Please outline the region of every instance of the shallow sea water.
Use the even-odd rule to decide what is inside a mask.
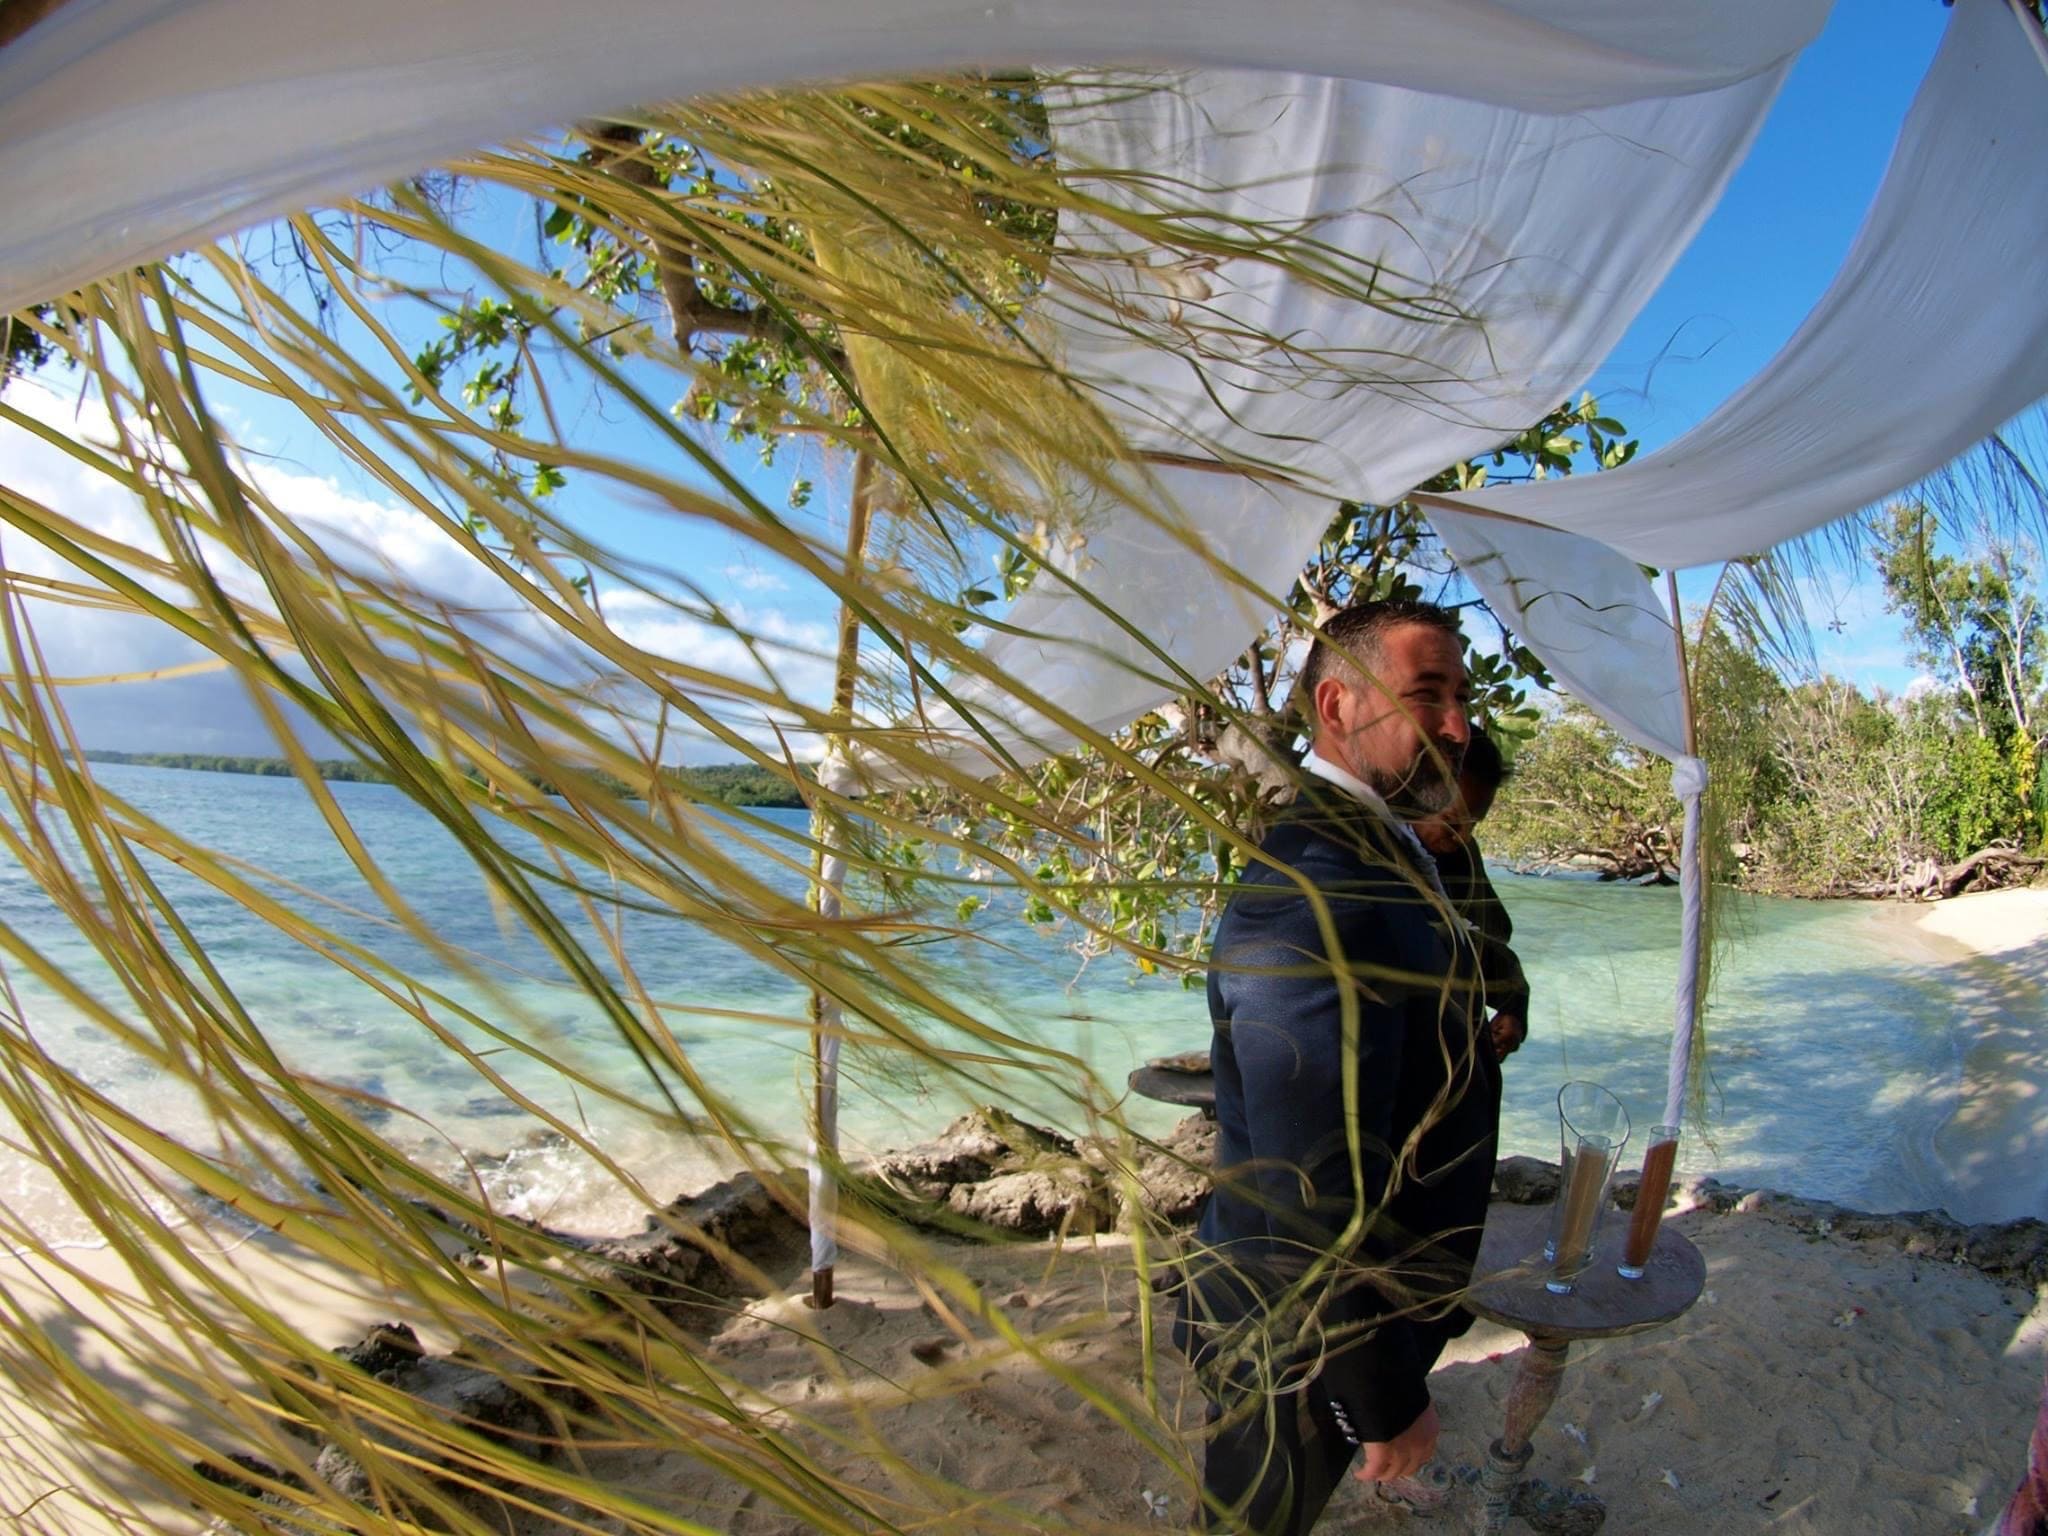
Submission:
[[[1947,957],[1914,935],[1909,916],[1866,904],[1733,900],[1710,1028],[1712,1139],[1688,1143],[1680,1166],[1877,1210],[1940,1207],[1955,1196],[1931,1148],[1955,1107],[1961,1058]],[[397,888],[453,951],[484,958],[476,977],[396,931],[327,832],[311,800],[293,780],[100,765],[101,782],[168,826],[342,906],[317,909],[347,938],[407,964],[537,1051],[536,1060],[448,1017],[445,1025],[537,1103],[588,1133],[659,1200],[705,1180],[711,1163],[661,1120],[610,1104],[554,1067],[564,1061],[650,1105],[658,1101],[645,1074],[598,1012],[484,896],[481,883],[429,815],[386,786],[333,784],[333,796]],[[506,1210],[590,1231],[638,1225],[643,1204],[373,990],[191,878],[166,870],[164,883],[247,1012],[292,1067],[367,1097],[359,1109],[387,1136],[442,1172],[469,1166]],[[1616,1091],[1644,1130],[1661,1108],[1679,918],[1676,892],[1501,875],[1535,997],[1530,1042],[1508,1063],[1503,1149],[1556,1157],[1554,1094],[1566,1077],[1591,1077]],[[625,940],[637,974],[708,1084],[756,1123],[799,1149],[808,1055],[803,992],[785,976],[680,917],[659,913],[630,920]],[[1081,1058],[1111,1094],[1144,1058],[1208,1045],[1204,994],[1106,960],[1083,968],[1063,945],[996,915],[982,929],[992,942],[952,963],[954,996],[982,1022]],[[1089,1112],[1066,1088],[1072,1075],[1015,1067],[973,1084],[907,1072],[894,1052],[850,1051],[841,1126],[849,1150],[875,1149],[930,1134],[963,1106],[993,1097],[1080,1131]],[[215,1145],[202,1104],[137,1051],[9,966],[21,1020],[54,1059],[194,1146]],[[22,870],[0,868],[0,920],[47,958],[114,999],[89,942]],[[71,1241],[92,1236],[33,1158],[0,1150],[0,1197],[21,1216]],[[795,890],[801,877],[756,853],[742,858],[759,877]],[[1176,1112],[1140,1102],[1129,1113],[1139,1130],[1164,1130]],[[117,1011],[141,1025],[145,1011],[120,997]],[[801,813],[758,813],[793,828]]]

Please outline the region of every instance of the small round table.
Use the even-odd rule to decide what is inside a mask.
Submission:
[[[1576,1513],[1553,1522],[1540,1518],[1548,1489],[1522,1476],[1532,1455],[1531,1436],[1553,1403],[1571,1342],[1636,1334],[1673,1321],[1695,1305],[1705,1283],[1705,1262],[1695,1245],[1667,1223],[1661,1226],[1642,1278],[1630,1282],[1616,1273],[1628,1225],[1609,1210],[1592,1259],[1569,1294],[1555,1295],[1545,1287],[1554,1270],[1541,1256],[1551,1212],[1548,1206],[1496,1207],[1489,1217],[1466,1306],[1479,1317],[1523,1332],[1529,1339],[1508,1394],[1503,1435],[1491,1444],[1482,1474],[1475,1529],[1490,1534],[1503,1531],[1510,1512],[1521,1513],[1540,1528],[1592,1530],[1604,1516],[1604,1504],[1587,1494],[1571,1501]]]
[[[1208,1051],[1199,1051],[1153,1059],[1129,1074],[1128,1086],[1135,1094],[1167,1104],[1196,1109],[1207,1119],[1215,1119],[1215,1080]]]

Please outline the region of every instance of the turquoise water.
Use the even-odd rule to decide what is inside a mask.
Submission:
[[[1942,1205],[1946,1191],[1928,1148],[1954,1104],[1959,1062],[1937,957],[1911,942],[1907,920],[1865,904],[1743,903],[1712,1019],[1714,1139],[1686,1151],[1689,1166],[1878,1210]],[[528,937],[494,910],[478,878],[431,818],[388,786],[333,784],[333,796],[394,885],[451,948],[479,958],[482,974],[471,978],[394,930],[298,785],[288,780],[106,765],[94,769],[104,784],[184,836],[248,861],[337,906],[292,898],[341,933],[430,979],[533,1048],[538,1060],[449,1022],[519,1089],[587,1134],[663,1199],[708,1177],[708,1156],[669,1124],[577,1090],[550,1063],[566,1061],[653,1104],[648,1079],[613,1031]],[[194,879],[166,869],[164,886],[270,1044],[295,1069],[375,1098],[364,1111],[389,1138],[443,1173],[468,1168],[511,1211],[591,1230],[638,1224],[641,1204],[392,1003]],[[1675,893],[1503,875],[1501,885],[1536,992],[1531,1041],[1509,1064],[1505,1147],[1556,1156],[1552,1096],[1567,1076],[1592,1077],[1615,1089],[1642,1125],[1660,1111],[1678,922]],[[700,1073],[760,1125],[799,1146],[808,1054],[803,991],[765,964],[673,914],[634,913],[624,927],[625,954]],[[1203,995],[1108,959],[1085,966],[1060,942],[999,919],[982,930],[994,942],[952,961],[955,996],[985,1022],[1084,1058],[1109,1093],[1144,1058],[1208,1044]],[[194,1094],[11,967],[23,1025],[56,1060],[195,1146],[209,1146],[209,1120]],[[849,1148],[877,1148],[927,1134],[989,1090],[908,1072],[894,1052],[850,1052],[841,1127]],[[43,955],[111,996],[90,945],[21,869],[0,869],[0,920]],[[29,1158],[0,1150],[0,1197],[46,1226],[64,1219],[51,1175]],[[1089,1111],[1053,1082],[1017,1068],[1000,1074],[993,1092],[1041,1117],[1086,1130]],[[786,891],[802,882],[762,853],[742,855],[749,867]],[[1144,1103],[1129,1112],[1140,1130],[1164,1129],[1174,1112]],[[801,825],[794,812],[760,814],[785,827]]]

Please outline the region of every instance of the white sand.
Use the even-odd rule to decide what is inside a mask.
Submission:
[[[1911,1261],[1895,1248],[1804,1236],[1768,1214],[1696,1211],[1672,1219],[1707,1255],[1709,1299],[1665,1331],[1576,1350],[1556,1405],[1536,1437],[1532,1474],[1560,1481],[1591,1475],[1615,1533],[1906,1533],[1968,1531],[2000,1505],[2019,1475],[2048,1342],[2048,1302],[1957,1265]],[[912,1509],[951,1509],[945,1530],[989,1532],[1071,1524],[1102,1529],[1183,1529],[1191,1504],[1186,1463],[1155,1456],[1049,1372],[967,1317],[958,1337],[904,1277],[865,1261],[841,1272],[842,1304],[820,1316],[791,1296],[758,1304],[721,1334],[717,1353],[749,1387],[790,1411],[789,1426],[814,1463],[909,1523]],[[1057,1252],[1048,1245],[958,1252],[963,1264],[1013,1323],[1100,1391],[1129,1400],[1139,1394],[1142,1368],[1130,1252],[1117,1239]],[[742,1536],[792,1536],[807,1528],[681,1452],[593,1458],[589,1470],[689,1519]],[[1521,1338],[1483,1326],[1458,1345],[1432,1378],[1450,1461],[1476,1462],[1499,1425]],[[1162,1323],[1154,1335],[1162,1422],[1193,1428],[1201,1413]],[[1323,1529],[1459,1530],[1459,1521],[1376,1514],[1350,1484],[1325,1518]],[[834,1440],[880,1435],[901,1460],[896,1466]],[[1147,1522],[1146,1489],[1168,1496],[1165,1523]],[[532,1522],[526,1536],[560,1527]]]
[[[2048,1216],[2048,890],[2028,889],[1969,895],[1917,910],[1917,928],[1953,948],[1953,957],[1939,967],[1940,982],[1955,1002],[1960,1075],[1956,1108],[1933,1138],[1933,1153],[1955,1194],[1949,1208],[1960,1220],[1988,1221]]]
[[[1920,926],[1961,943],[1981,954],[1994,956],[2020,968],[2038,984],[2048,980],[2048,888],[2028,888],[1966,895],[1921,908]]]
[[[2017,1480],[2048,1345],[2048,1301],[1959,1265],[1910,1259],[1891,1245],[1806,1236],[1770,1213],[1694,1210],[1671,1218],[1707,1255],[1709,1299],[1668,1330],[1576,1351],[1556,1406],[1537,1436],[1533,1474],[1563,1481],[1592,1471],[1615,1532],[1959,1533],[1976,1530]],[[839,1307],[818,1315],[791,1293],[749,1306],[714,1341],[713,1358],[804,1447],[808,1462],[909,1526],[917,1510],[951,1512],[935,1529],[994,1533],[1070,1524],[1101,1530],[1177,1529],[1190,1509],[1185,1449],[1152,1452],[1083,1397],[1082,1389],[1133,1405],[1143,1397],[1137,1282],[1124,1239],[943,1250],[1047,1361],[1077,1373],[1066,1380],[956,1304],[950,1322],[909,1277],[868,1258],[843,1263]],[[124,1343],[133,1334],[60,1275],[53,1295],[7,1261],[5,1287],[92,1374],[173,1432],[218,1432],[137,1368]],[[740,1536],[807,1530],[764,1496],[710,1473],[683,1451],[588,1454],[585,1469],[667,1511]],[[67,1534],[109,1529],[62,1488],[100,1453],[66,1443],[50,1417],[12,1395],[0,1402],[9,1453],[0,1459],[0,1509],[12,1512],[47,1494],[16,1529]],[[262,1242],[235,1251],[235,1270],[316,1340],[339,1345],[391,1311],[386,1301]],[[1449,1460],[1475,1462],[1498,1425],[1520,1338],[1484,1326],[1458,1344],[1433,1377]],[[1193,1430],[1201,1412],[1160,1317],[1154,1334],[1160,1428]],[[132,1531],[187,1531],[190,1516],[116,1465],[112,1481],[130,1501]],[[1348,1486],[1323,1527],[1343,1531],[1374,1514]],[[1456,1523],[1378,1516],[1369,1529],[1457,1530]],[[1145,1489],[1169,1499],[1166,1522],[1146,1520]],[[103,1252],[82,1256],[96,1274],[116,1278],[120,1265]],[[528,1520],[520,1536],[563,1530],[559,1523]]]
[[[198,1452],[183,1446],[185,1436],[212,1445],[239,1447],[227,1407],[195,1409],[148,1359],[147,1339],[166,1327],[128,1264],[110,1249],[63,1249],[53,1256],[0,1255],[0,1292],[7,1300],[6,1348],[17,1360],[39,1352],[68,1373],[62,1378],[47,1369],[29,1383],[0,1378],[0,1525],[12,1531],[92,1536],[102,1532],[181,1532],[196,1528],[197,1517],[144,1471],[76,1438],[64,1406],[82,1390],[102,1391],[148,1420],[169,1452],[188,1465]],[[224,1247],[208,1264],[265,1302],[292,1329],[326,1348],[354,1343],[373,1323],[404,1314],[354,1276],[266,1234],[238,1241],[187,1228],[195,1245]],[[210,1369],[231,1385],[247,1384],[218,1351],[200,1346]],[[96,1505],[109,1500],[118,1512],[110,1519]],[[91,1485],[92,1500],[71,1491]]]

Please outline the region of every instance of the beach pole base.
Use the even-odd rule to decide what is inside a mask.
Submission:
[[[1511,1507],[1514,1514],[1543,1536],[1591,1536],[1603,1527],[1607,1512],[1603,1501],[1589,1493],[1561,1488],[1540,1479],[1525,1479],[1516,1488]]]
[[[1488,1467],[1460,1464],[1453,1474],[1454,1485],[1470,1491],[1470,1528],[1487,1532],[1503,1529],[1508,1516],[1513,1516],[1544,1536],[1592,1536],[1604,1527],[1607,1511],[1604,1501],[1582,1489],[1562,1487],[1539,1478],[1523,1477],[1518,1468],[1527,1466],[1528,1456],[1519,1459],[1506,1458],[1490,1489],[1487,1480]],[[1497,1441],[1490,1449],[1489,1467],[1499,1458]]]
[[[812,1271],[811,1295],[807,1300],[807,1305],[816,1310],[829,1309],[834,1303],[833,1291],[834,1271],[832,1265]]]
[[[1491,1443],[1481,1477],[1477,1530],[1487,1536],[1503,1532],[1533,1452],[1532,1435],[1553,1403],[1569,1355],[1567,1342],[1537,1337],[1523,1353],[1508,1394],[1503,1436]]]
[[[1496,1208],[1490,1215],[1466,1305],[1478,1317],[1524,1333],[1530,1345],[1520,1353],[1505,1403],[1505,1425],[1478,1474],[1479,1495],[1472,1528],[1489,1536],[1504,1531],[1512,1514],[1548,1536],[1586,1536],[1604,1524],[1605,1504],[1585,1491],[1562,1489],[1522,1476],[1530,1460],[1532,1436],[1554,1403],[1572,1341],[1635,1335],[1681,1317],[1700,1297],[1706,1274],[1705,1261],[1691,1242],[1668,1224],[1658,1229],[1642,1281],[1623,1280],[1615,1272],[1614,1263],[1623,1256],[1624,1238],[1618,1230],[1598,1239],[1593,1260],[1579,1273],[1571,1295],[1558,1296],[1545,1289],[1546,1271],[1534,1258],[1546,1213],[1535,1208]]]
[[[1476,1507],[1477,1517],[1474,1528],[1482,1536],[1496,1536],[1505,1530],[1506,1522],[1513,1509],[1516,1493],[1522,1484],[1522,1474],[1532,1456],[1533,1448],[1525,1444],[1517,1455],[1506,1452],[1501,1442],[1497,1440],[1489,1445],[1487,1457],[1479,1477],[1479,1497]]]

